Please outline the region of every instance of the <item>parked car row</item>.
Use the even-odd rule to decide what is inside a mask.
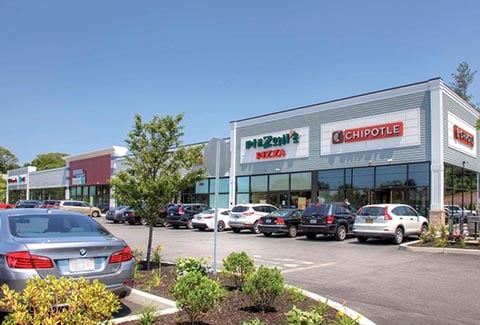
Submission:
[[[37,200],[19,200],[13,205],[6,203],[0,206],[0,208],[5,209],[14,208],[18,209],[23,208],[51,208],[69,211],[77,212],[93,217],[100,217],[102,212],[99,207],[93,206],[88,203],[84,201],[70,200],[45,200],[41,201]]]
[[[239,204],[230,209],[220,209],[216,211],[207,205],[197,203],[172,205],[165,209],[166,213],[160,217],[163,221],[158,224],[175,228],[184,227],[188,229],[211,230],[215,228],[214,219],[217,212],[217,231],[229,229],[236,233],[246,230],[269,237],[275,234],[282,234],[292,238],[302,233],[309,240],[314,240],[318,235],[331,236],[340,241],[345,240],[348,235],[356,236],[359,242],[365,242],[370,238],[389,239],[396,244],[402,243],[405,237],[414,235],[418,236],[423,232],[428,231],[428,219],[421,215],[411,206],[404,204],[374,204],[363,206],[355,212],[344,202],[310,204],[304,209],[280,209],[270,204]],[[136,217],[134,210],[122,206],[108,212],[106,218],[116,223],[122,221],[131,224],[137,223],[146,225],[149,223]]]

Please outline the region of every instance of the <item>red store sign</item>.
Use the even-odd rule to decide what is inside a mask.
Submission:
[[[404,132],[404,125],[402,121],[396,122],[376,125],[358,128],[341,130],[332,133],[332,143],[335,144],[366,141],[381,139],[403,136]]]
[[[468,146],[472,148],[474,147],[474,136],[468,132],[456,125],[454,125],[454,137],[455,139],[463,144]]]

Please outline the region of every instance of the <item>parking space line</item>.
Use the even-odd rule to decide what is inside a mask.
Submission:
[[[320,268],[334,265],[337,263],[333,262],[329,262],[331,263],[325,263],[314,265],[304,267],[294,268],[287,270],[282,271],[283,274],[288,273],[299,271],[310,270],[308,269]]]

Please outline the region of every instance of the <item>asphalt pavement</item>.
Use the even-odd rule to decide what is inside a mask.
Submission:
[[[269,238],[245,231],[238,234],[228,231],[217,234],[216,239],[213,232],[158,227],[154,229],[153,247],[162,245],[162,261],[173,262],[180,257],[206,258],[213,264],[215,260],[217,269],[221,269],[223,260],[230,253],[244,251],[253,258],[256,264],[280,268],[285,277],[286,282],[335,301],[364,315],[377,324],[434,324],[439,325],[462,324],[480,324],[480,315],[478,311],[480,256],[456,254],[441,254],[400,250],[399,246],[383,241],[370,241],[366,244],[358,243],[355,237],[340,242],[322,236],[312,241],[302,236],[295,238],[273,236]],[[102,217],[100,222],[116,235],[126,240],[132,249],[138,249],[145,252],[147,245],[148,227],[108,223]]]

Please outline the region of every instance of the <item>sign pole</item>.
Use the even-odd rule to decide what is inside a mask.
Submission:
[[[220,153],[220,142],[216,142],[216,153],[215,176],[215,203],[214,232],[214,241],[213,264],[213,274],[216,275],[217,257],[217,236],[218,228],[217,230],[218,222],[218,207],[219,185],[219,175]]]

